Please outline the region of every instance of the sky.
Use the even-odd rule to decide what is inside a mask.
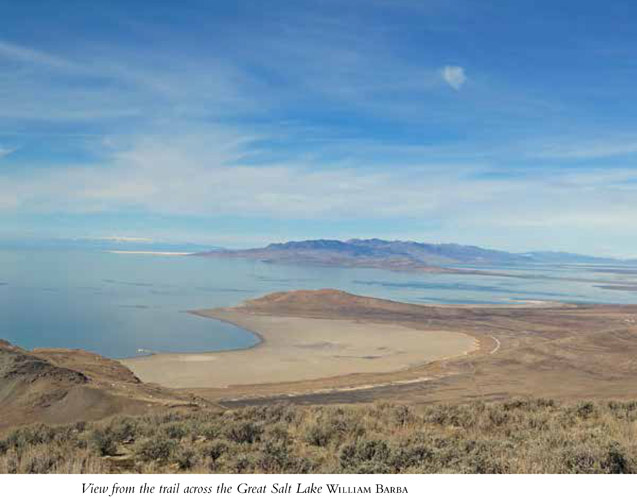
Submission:
[[[513,251],[554,250],[637,258],[637,40],[637,3],[630,0],[591,1],[397,0],[148,1],[0,0],[0,240],[119,238],[245,247],[295,239],[372,237],[472,244]]]

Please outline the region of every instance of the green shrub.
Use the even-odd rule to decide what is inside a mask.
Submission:
[[[316,423],[309,426],[306,430],[303,437],[304,437],[305,442],[313,446],[324,447],[328,445],[334,435],[334,430],[326,425]]]
[[[206,410],[151,414],[139,417],[120,417],[101,423],[80,423],[63,426],[30,425],[6,433],[0,441],[0,473],[173,472],[177,469],[184,472],[357,473],[539,473],[636,473],[637,445],[632,438],[637,424],[637,402],[585,402],[566,404],[544,400],[513,400],[499,403],[433,404],[420,409],[392,404],[299,407],[276,405],[227,410]],[[120,458],[104,459],[120,451]],[[128,445],[133,442],[135,446],[131,457]]]
[[[286,444],[290,443],[291,437],[285,423],[274,423],[271,427],[267,429],[267,438],[276,441]]]
[[[200,433],[208,440],[212,440],[218,437],[222,434],[222,429],[219,425],[215,423],[216,424],[209,424],[201,427]]]
[[[117,450],[117,445],[111,433],[107,430],[99,428],[93,430],[90,436],[90,443],[100,456],[111,456],[116,454]]]
[[[154,439],[149,439],[141,443],[136,450],[136,456],[145,461],[156,461],[165,462],[171,457],[177,445],[175,440],[164,438],[158,438]]]
[[[398,426],[402,427],[408,424],[412,423],[416,420],[411,409],[405,405],[401,405],[393,409],[395,410],[393,411],[394,415],[394,419]]]
[[[631,462],[631,461],[626,452],[622,449],[618,443],[612,443],[609,447],[606,458],[603,462],[603,469],[609,473],[614,474],[627,474],[635,472]]]
[[[227,430],[226,434],[229,439],[238,443],[246,443],[251,444],[257,442],[260,438],[263,431],[262,427],[251,422],[238,422],[240,423],[231,424]]]
[[[423,444],[412,444],[400,446],[393,452],[391,459],[391,463],[394,469],[398,472],[413,468],[423,468],[433,459],[433,451],[427,446]]]
[[[192,449],[188,448],[181,448],[176,454],[175,459],[178,466],[180,470],[188,470],[192,468],[198,461],[196,453]]]
[[[575,408],[575,412],[579,417],[584,418],[588,418],[594,413],[596,408],[595,403],[589,401],[585,401],[577,404]]]
[[[216,462],[220,458],[229,450],[228,442],[221,440],[215,440],[205,447],[204,452],[204,456],[211,458],[212,462]]]
[[[253,467],[253,457],[247,454],[238,454],[229,464],[229,468],[232,473],[242,473],[249,472]]]
[[[187,432],[184,425],[180,423],[172,423],[167,425],[162,428],[162,433],[170,439],[174,439],[179,440],[185,436]]]
[[[134,440],[137,434],[139,425],[138,420],[128,417],[114,419],[108,427],[108,431],[114,439],[120,442],[129,442]]]
[[[388,444],[382,440],[360,440],[343,446],[339,455],[340,463],[344,470],[356,473],[386,473],[391,470],[389,461],[391,454]]]

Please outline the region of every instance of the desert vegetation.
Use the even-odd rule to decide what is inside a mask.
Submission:
[[[407,406],[379,403],[373,405],[304,407],[284,405],[248,407],[240,409],[161,413],[137,417],[118,417],[95,423],[80,422],[62,426],[35,425],[18,428],[5,433],[0,442],[0,473],[160,473],[164,472],[289,473],[629,473],[637,471],[637,402],[583,402],[568,404],[539,399],[450,405],[432,405],[418,409]]]

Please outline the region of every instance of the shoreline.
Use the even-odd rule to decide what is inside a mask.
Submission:
[[[119,360],[142,380],[172,388],[213,389],[226,389],[232,387],[309,381],[362,374],[386,374],[403,372],[428,363],[465,355],[479,348],[476,338],[464,332],[441,329],[422,329],[400,323],[372,322],[364,318],[350,319],[337,318],[333,319],[257,314],[245,311],[241,307],[187,311],[191,314],[226,322],[249,332],[259,340],[252,346],[226,350],[194,353],[158,353]]]
[[[142,354],[117,358],[116,359],[121,362],[127,360],[132,360],[142,358],[147,358],[160,355],[189,355],[212,354],[216,354],[230,352],[244,351],[258,348],[261,345],[266,342],[266,339],[258,332],[246,328],[231,321],[219,318],[213,318],[200,313],[203,310],[186,310],[185,312],[188,314],[207,319],[211,319],[237,327],[251,334],[256,338],[256,342],[250,346],[240,347],[235,347],[227,349],[212,350],[190,351],[181,352],[179,351],[172,351],[150,352],[147,354]]]
[[[471,304],[429,303],[421,303],[401,302],[385,299],[381,299],[388,302],[427,308],[456,309],[530,309],[559,308],[574,308],[580,305],[614,305],[612,304],[585,304],[545,300],[521,299],[517,300],[511,299],[511,303],[497,303],[491,304],[487,303]],[[257,340],[253,345],[242,347],[235,347],[227,349],[191,351],[166,351],[142,353],[136,355],[114,358],[119,361],[138,359],[161,355],[185,355],[216,354],[250,350],[259,348],[263,344],[267,342],[266,338],[257,331],[246,327],[240,323],[226,318],[217,317],[205,312],[211,309],[194,309],[182,311],[188,314],[207,319],[211,319],[237,327],[253,335]],[[226,310],[231,311],[241,306],[216,308],[212,310]],[[468,355],[471,351],[461,355]],[[459,332],[468,335],[471,335],[465,332]]]
[[[219,351],[207,351],[210,353],[231,352],[238,351],[243,351],[252,349],[256,349],[266,343],[266,338],[260,333],[258,331],[249,329],[239,324],[228,319],[213,317],[205,314],[205,309],[203,310],[188,310],[187,313],[196,316],[207,319],[214,319],[223,323],[229,324],[248,332],[257,338],[257,342],[250,346],[233,348],[231,349],[226,349]]]

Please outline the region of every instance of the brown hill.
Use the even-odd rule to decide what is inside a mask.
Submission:
[[[201,405],[203,400],[196,400],[190,395],[142,383],[133,373],[118,362],[85,351],[59,349],[27,351],[0,339],[0,428],[32,422],[61,423],[83,420],[94,420],[121,413],[134,414],[160,409]]]
[[[251,312],[266,314],[308,316],[316,314],[322,317],[332,315],[341,318],[350,316],[359,318],[364,317],[369,318],[380,312],[398,312],[407,313],[413,310],[414,305],[356,295],[334,289],[321,289],[319,290],[301,290],[286,292],[276,292],[254,299],[246,301],[235,309],[241,309]]]

